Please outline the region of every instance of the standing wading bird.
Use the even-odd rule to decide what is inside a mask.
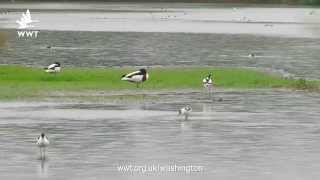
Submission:
[[[122,76],[121,80],[126,81],[133,82],[131,83],[136,83],[138,88],[140,86],[138,85],[147,80],[148,80],[149,76],[146,70],[147,69],[141,69],[138,71],[132,72],[128,74]]]
[[[211,72],[207,77],[204,78],[202,82],[203,82],[203,84],[204,88],[208,90],[210,93],[213,85],[212,74]]]
[[[40,154],[42,160],[43,159],[45,158],[45,149],[50,143],[48,139],[45,135],[44,133],[40,133],[42,134],[38,137],[37,142],[38,143],[36,143],[40,150]]]
[[[45,67],[45,72],[50,73],[55,73],[55,74],[61,71],[61,66],[59,62],[56,62],[50,65],[46,68]]]
[[[192,109],[190,105],[188,105],[182,108],[178,111],[179,115],[184,115],[185,116],[185,120],[188,120],[188,117],[192,111]]]

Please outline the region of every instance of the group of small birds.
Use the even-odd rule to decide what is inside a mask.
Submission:
[[[130,82],[135,83],[136,83],[137,87],[144,82],[148,80],[149,76],[146,69],[143,68],[133,72],[123,75],[121,78],[121,80]],[[48,147],[50,143],[49,140],[44,133],[41,133],[41,134],[38,138],[36,143],[40,150],[40,155],[41,159],[45,159],[45,151],[47,147]],[[213,78],[212,73],[209,73],[202,81],[203,87],[209,91],[210,93],[213,87]],[[52,64],[45,68],[45,72],[55,74],[61,72],[61,64],[58,62],[56,62]],[[178,115],[184,116],[184,119],[187,120],[189,116],[192,111],[192,107],[190,105],[186,105],[186,106],[178,110]]]
[[[171,11],[167,11],[169,10],[164,8],[159,9],[161,10],[161,13],[160,13],[163,16],[159,17],[157,17],[161,20],[168,20],[173,18],[174,19],[178,17],[180,17],[180,15],[184,15],[184,16],[187,15],[187,12],[183,11],[182,13],[183,14],[179,13],[180,14],[174,13],[174,15],[172,11],[170,14],[165,14],[163,13],[167,13]],[[150,14],[151,14],[153,20],[156,17],[155,14],[159,14],[159,13],[160,12],[154,12],[156,13],[151,12]]]

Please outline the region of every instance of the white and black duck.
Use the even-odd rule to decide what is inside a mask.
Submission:
[[[149,76],[146,70],[147,69],[140,69],[140,70],[129,73],[122,76],[121,80],[130,82],[138,84],[137,85],[138,88],[140,86],[138,85],[148,80]]]
[[[56,62],[50,65],[46,68],[45,67],[45,72],[50,73],[59,73],[61,70],[61,64],[58,62]]]

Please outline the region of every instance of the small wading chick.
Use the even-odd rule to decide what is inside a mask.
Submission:
[[[190,114],[192,111],[192,109],[190,105],[188,105],[182,108],[178,111],[179,115],[184,115],[185,116],[185,120],[188,120],[188,118]]]

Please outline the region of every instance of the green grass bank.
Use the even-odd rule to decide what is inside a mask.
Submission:
[[[61,73],[56,75],[45,73],[43,69],[26,67],[20,66],[4,65],[0,67],[0,99],[14,99],[43,97],[48,95],[52,92],[75,92],[98,91],[121,90],[137,90],[135,84],[119,80],[121,76],[136,69],[130,68],[64,68]],[[148,69],[150,79],[142,85],[144,90],[187,89],[202,89],[202,79],[211,71],[214,76],[215,86],[221,88],[240,88],[244,89],[261,88],[286,88],[312,90],[319,90],[319,82],[302,80],[285,79],[278,76],[250,69],[230,68],[200,67],[163,68],[162,68],[152,68]]]

